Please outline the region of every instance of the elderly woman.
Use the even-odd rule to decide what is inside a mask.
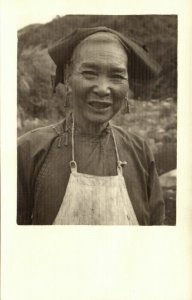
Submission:
[[[55,125],[34,130],[26,134],[19,139],[18,154],[18,203],[17,220],[18,224],[37,224],[46,225],[51,224],[124,225],[162,225],[164,218],[164,202],[162,198],[153,155],[143,139],[111,124],[110,121],[121,108],[127,105],[129,86],[138,80],[142,81],[151,79],[158,73],[159,67],[149,56],[146,50],[130,39],[124,37],[114,30],[104,27],[95,27],[97,28],[79,29],[70,35],[60,40],[48,51],[57,66],[55,86],[60,82],[65,84],[66,96],[65,101],[69,101],[73,111],[61,122]]]

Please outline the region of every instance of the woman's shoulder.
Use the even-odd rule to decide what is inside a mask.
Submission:
[[[122,127],[118,126],[114,124],[112,126],[115,133],[117,135],[126,141],[130,143],[134,143],[136,146],[136,144],[141,146],[146,143],[144,138],[136,134],[129,131]]]
[[[121,145],[123,144],[124,146],[130,148],[128,149],[133,149],[131,150],[142,158],[144,157],[148,159],[150,160],[148,161],[154,160],[152,152],[148,144],[144,138],[121,127],[116,125],[112,125],[114,132],[115,136],[118,138]]]
[[[52,140],[63,133],[63,124],[65,120],[62,120],[61,122],[47,126],[34,129],[26,133],[18,138],[18,147],[23,147],[28,146],[31,148],[41,148],[51,143]]]

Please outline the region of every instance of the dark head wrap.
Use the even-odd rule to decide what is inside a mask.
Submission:
[[[123,36],[123,35],[116,31],[106,27],[95,27],[91,28],[80,28],[76,30],[66,37],[61,39],[48,49],[49,54],[57,66],[55,79],[54,86],[54,90],[58,83],[64,83],[64,71],[67,65],[69,64],[74,50],[79,43],[86,38],[91,35],[98,32],[106,32],[111,33],[116,36],[119,41],[123,46],[128,56],[128,69],[129,79],[132,81],[142,82],[146,82],[156,77],[159,73],[161,69],[159,65],[152,59],[144,45],[140,45],[131,39]]]

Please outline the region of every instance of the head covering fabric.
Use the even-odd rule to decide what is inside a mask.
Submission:
[[[160,73],[161,69],[159,65],[155,62],[149,54],[145,45],[140,45],[131,39],[122,35],[118,32],[112,29],[101,26],[103,27],[84,28],[80,28],[74,31],[66,37],[62,38],[58,41],[52,46],[48,49],[48,53],[55,63],[57,67],[54,85],[54,89],[59,83],[64,83],[64,72],[66,67],[70,62],[74,50],[79,43],[83,40],[89,36],[99,32],[104,32],[111,33],[117,37],[119,41],[123,46],[128,56],[128,69],[129,79],[135,81],[142,82],[146,82],[156,77]]]

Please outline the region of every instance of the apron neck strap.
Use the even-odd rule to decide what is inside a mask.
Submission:
[[[71,139],[72,143],[72,161],[75,161],[74,148],[74,126],[75,128],[74,123],[74,117],[72,113],[72,136],[71,137],[72,141]]]
[[[117,173],[120,174],[118,173],[122,174],[122,165],[125,163],[122,163],[120,159],[118,150],[117,145],[116,139],[114,133],[113,129],[111,124],[109,122],[110,126],[110,127],[114,143],[116,155],[117,161]]]

